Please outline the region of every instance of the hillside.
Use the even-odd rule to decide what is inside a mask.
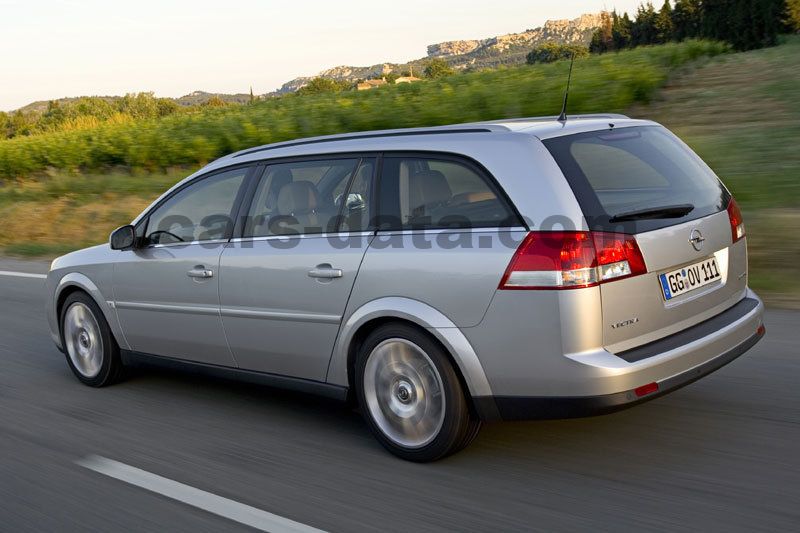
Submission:
[[[392,73],[414,72],[421,73],[427,61],[433,58],[444,58],[455,70],[494,68],[503,65],[518,65],[524,63],[527,53],[537,45],[547,42],[553,42],[563,44],[588,44],[594,31],[600,26],[601,14],[584,14],[572,20],[547,20],[543,26],[521,32],[473,40],[450,41],[427,45],[427,56],[405,63],[382,63],[366,67],[348,66],[339,66],[324,70],[315,76],[298,77],[286,83],[273,94],[281,94],[296,91],[316,76],[341,81],[353,82],[357,80],[375,78]]]

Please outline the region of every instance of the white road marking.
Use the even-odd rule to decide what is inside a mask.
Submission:
[[[44,274],[38,274],[21,272],[7,271],[0,271],[0,276],[11,276],[18,277],[31,278],[46,279],[48,275]]]
[[[104,457],[92,455],[77,461],[77,464],[91,470],[181,502],[208,512],[257,529],[274,533],[310,533],[314,532],[325,533],[320,530],[238,502],[203,491],[195,488]]]

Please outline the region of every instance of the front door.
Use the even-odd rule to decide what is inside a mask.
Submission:
[[[249,168],[240,168],[214,174],[194,180],[171,196],[154,209],[144,221],[142,247],[124,253],[114,267],[113,280],[115,306],[124,335],[132,350],[143,353],[224,366],[236,366],[226,342],[219,314],[219,261],[224,245],[229,239]]]

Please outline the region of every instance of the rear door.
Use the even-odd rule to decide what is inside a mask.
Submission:
[[[240,368],[319,381],[325,381],[328,364],[342,317],[365,251],[372,236],[370,226],[375,159],[371,157],[339,156],[325,158],[303,159],[267,165],[252,198],[242,237],[233,240],[221,255],[220,276],[221,315],[229,345]]]
[[[732,200],[728,192],[709,168],[686,145],[661,126],[639,126],[568,135],[543,141],[570,182],[592,230],[634,234],[648,269],[646,274],[601,284],[604,345],[612,352],[623,351],[658,339],[696,324],[721,312],[742,298],[746,287],[747,260],[745,240],[734,243],[727,208]]]

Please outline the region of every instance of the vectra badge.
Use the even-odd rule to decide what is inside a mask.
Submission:
[[[612,330],[613,329],[617,329],[634,324],[639,322],[639,318],[638,317],[634,317],[611,325]]]
[[[702,235],[702,233],[696,228],[691,231],[688,241],[696,251],[701,251],[705,239]]]

